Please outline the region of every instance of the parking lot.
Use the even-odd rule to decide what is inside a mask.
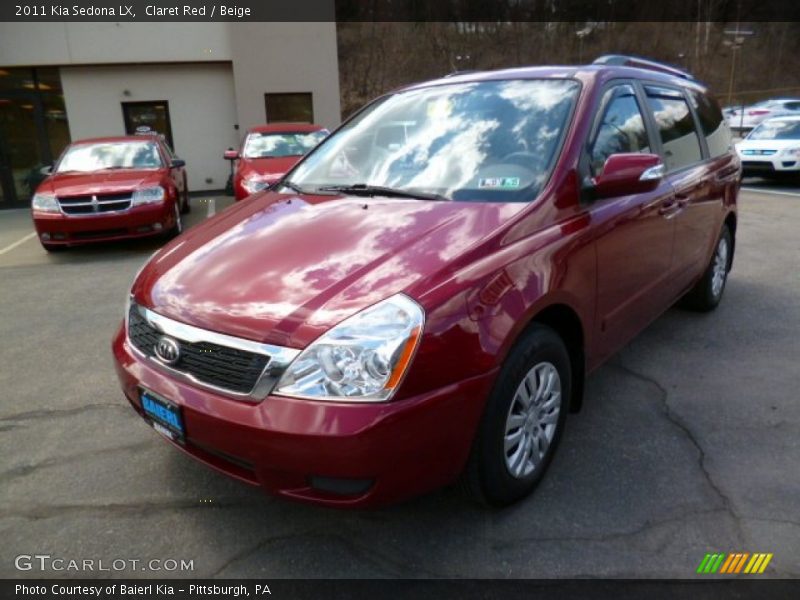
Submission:
[[[110,339],[121,318],[126,293],[134,273],[161,242],[143,241],[95,246],[49,255],[35,241],[28,211],[0,212],[0,577],[42,577],[38,570],[18,572],[13,563],[19,554],[45,554],[68,560],[193,560],[193,571],[150,572],[132,568],[99,572],[45,571],[44,576],[348,577],[692,577],[706,552],[763,552],[775,554],[764,577],[800,577],[800,403],[797,396],[800,349],[800,190],[748,180],[741,195],[736,258],[724,299],[717,312],[701,315],[673,309],[653,324],[620,354],[589,378],[583,412],[570,416],[562,445],[542,485],[530,499],[505,510],[481,509],[452,487],[398,506],[374,511],[341,511],[288,503],[215,473],[170,447],[132,411],[118,387],[110,355]],[[187,227],[230,204],[230,198],[194,197]]]

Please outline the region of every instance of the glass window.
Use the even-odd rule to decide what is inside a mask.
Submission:
[[[660,134],[666,167],[669,172],[702,161],[702,156],[700,142],[692,114],[686,101],[680,92],[666,88],[660,88],[647,86],[647,99],[654,116]]]
[[[748,140],[800,140],[800,120],[776,120],[772,119],[764,122],[757,126],[747,137]]]
[[[312,190],[333,186],[365,185],[389,187],[409,192],[435,194],[455,200],[476,201],[531,201],[549,177],[580,86],[575,80],[547,80],[515,80],[454,83],[399,92],[370,106],[325,140],[311,156],[299,166],[292,177],[293,184]]]
[[[269,158],[293,156],[301,156],[307,153],[317,145],[329,132],[325,130],[310,132],[292,132],[270,133],[253,132],[249,133],[245,140],[242,154],[244,158]]]
[[[689,95],[698,117],[711,157],[717,157],[725,154],[730,150],[732,141],[728,125],[717,103],[707,95],[697,91],[691,91]]]
[[[650,153],[649,141],[643,118],[632,87],[628,85],[616,87],[608,91],[605,96],[605,110],[590,151],[592,172],[596,176],[601,174],[606,161],[611,154],[624,153]]]
[[[131,136],[137,133],[137,129],[145,127],[164,136],[170,148],[174,149],[168,103],[167,101],[148,101],[146,102],[123,102],[122,107],[126,133]]]
[[[76,144],[68,148],[56,168],[56,172],[66,172],[70,171],[87,172],[109,169],[155,169],[163,166],[160,154],[156,143],[148,141],[139,142],[113,142]]]
[[[312,93],[274,93],[270,94],[265,94],[266,118],[268,123],[286,122],[307,123],[314,123]]]

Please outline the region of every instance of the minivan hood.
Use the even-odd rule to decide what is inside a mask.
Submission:
[[[51,175],[40,184],[36,192],[66,196],[108,193],[120,193],[130,191],[142,187],[158,185],[162,178],[162,170],[137,170],[121,169],[119,170],[108,170],[82,173],[74,172],[58,173]]]
[[[408,288],[448,266],[454,258],[496,230],[525,206],[521,204],[442,202],[395,199],[371,199],[334,196],[288,196],[271,192],[254,195],[248,203],[239,203],[190,230],[162,249],[141,272],[133,287],[134,300],[163,315],[195,326],[262,342],[301,348],[337,323],[364,308]]]

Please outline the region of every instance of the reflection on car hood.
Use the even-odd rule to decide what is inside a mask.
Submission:
[[[38,193],[47,193],[59,196],[111,193],[121,193],[143,187],[159,184],[164,174],[161,170],[142,170],[121,169],[79,173],[55,173],[42,182],[37,190]]]
[[[135,300],[168,317],[200,327],[255,340],[301,348],[340,321],[371,304],[404,290],[448,266],[455,257],[495,230],[525,205],[513,204],[435,202],[412,200],[309,196],[301,197],[270,193],[253,196],[252,201],[236,205],[192,229],[168,245],[143,270],[134,287]]]

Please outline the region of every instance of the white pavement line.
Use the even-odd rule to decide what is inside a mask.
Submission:
[[[744,187],[739,188],[743,191],[755,193],[768,194],[783,195],[787,196],[800,197],[800,193],[763,189]]]
[[[32,232],[27,235],[13,243],[1,249],[0,250],[0,256],[9,252],[32,238],[36,237],[36,232]]]
[[[210,198],[208,201],[207,218],[209,218],[215,215],[215,198]]]

